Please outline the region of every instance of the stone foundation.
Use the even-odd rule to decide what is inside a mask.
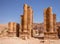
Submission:
[[[44,35],[44,39],[58,39],[57,32],[45,32]]]

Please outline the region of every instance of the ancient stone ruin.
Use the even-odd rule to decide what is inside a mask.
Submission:
[[[7,35],[6,35],[7,37],[19,37],[23,39],[30,39],[31,37],[33,37],[33,34],[35,36],[35,34],[37,32],[37,35],[39,35],[37,38],[40,37],[41,34],[42,33],[42,36],[44,34],[44,39],[58,39],[58,33],[56,28],[57,26],[56,26],[56,14],[52,12],[52,7],[49,7],[44,9],[44,21],[43,24],[44,26],[43,26],[42,25],[40,26],[40,24],[38,24],[38,26],[34,27],[34,24],[33,24],[33,10],[32,10],[32,7],[29,6],[30,5],[24,4],[24,6],[23,6],[23,14],[20,17],[21,18],[21,24],[15,23],[15,22],[10,22],[8,23]],[[3,36],[3,34],[0,33],[0,36]],[[36,30],[34,30],[35,28]],[[41,30],[43,30],[42,32]],[[40,28],[38,29],[38,28]],[[39,26],[40,26],[40,27]],[[37,27],[38,27],[38,28]],[[3,32],[3,31],[2,31]],[[39,35],[40,34],[40,35]]]
[[[44,11],[44,38],[47,39],[54,39],[58,38],[57,34],[56,23],[56,14],[53,14],[52,11],[52,7],[47,7],[49,8],[45,8]]]
[[[21,33],[22,37],[29,38],[30,38],[32,33],[31,34],[32,29],[33,19],[33,11],[31,7],[26,4],[24,4],[23,11],[23,15],[21,15]]]

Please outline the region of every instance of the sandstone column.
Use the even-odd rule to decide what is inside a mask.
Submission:
[[[53,14],[53,24],[54,32],[58,31],[56,29],[56,14]]]
[[[48,7],[47,10],[45,9],[47,11],[44,11],[44,28],[45,32],[44,33],[44,37],[50,39],[56,39],[57,37],[57,32],[56,34],[54,30],[56,30],[53,28],[56,28],[56,15],[54,16],[52,12],[52,7]]]
[[[15,37],[16,37],[18,32],[19,32],[19,25],[16,24],[18,23],[13,22],[9,22],[8,25],[8,36]],[[18,31],[17,32],[17,30],[18,30]]]
[[[50,13],[50,8],[45,8],[44,11],[44,38],[49,38],[49,33],[51,29],[50,28],[50,15],[49,11]]]
[[[24,19],[22,14],[21,16],[21,24],[20,28],[21,26],[20,32],[23,32],[24,20],[23,22]]]
[[[20,24],[17,23],[16,26],[16,37],[19,37],[19,34]]]
[[[14,36],[13,31],[13,22],[9,22],[8,25],[8,34],[9,38],[11,35],[13,37]]]
[[[50,30],[49,28],[50,32],[53,32],[53,18],[52,7],[47,8],[49,9],[49,13],[50,17],[49,15],[50,19]]]
[[[24,26],[23,28],[24,30],[23,29],[24,32],[27,31],[27,4],[24,4],[23,10],[24,8],[23,16],[24,14],[24,20],[23,18],[24,22],[24,24],[23,22]]]
[[[48,20],[47,21],[48,25],[47,25],[49,32],[53,32],[53,18],[52,11],[52,7],[48,7],[47,10],[47,15],[48,19],[47,17]]]
[[[47,24],[47,20],[46,22],[47,13],[46,15],[47,8],[45,8],[44,11],[44,32],[48,31],[47,30],[46,26]]]
[[[8,24],[8,32],[13,32],[13,24],[14,23],[10,22]]]
[[[26,4],[24,4],[23,11],[23,16],[21,17],[22,19],[22,38],[27,39],[28,34],[27,23],[27,15],[28,9],[27,11],[28,5]]]
[[[33,12],[31,7],[26,4],[24,4],[23,10],[24,8],[23,16],[21,16],[21,22],[22,32],[22,36],[26,38],[24,39],[31,37],[31,33],[33,20]]]
[[[56,14],[53,14],[53,29],[55,33],[56,38],[58,38],[58,34],[56,26]]]
[[[31,7],[29,5],[28,8],[28,16],[27,21],[28,19],[28,31],[30,38],[31,36],[32,32],[31,34],[32,29],[33,19],[33,12]]]

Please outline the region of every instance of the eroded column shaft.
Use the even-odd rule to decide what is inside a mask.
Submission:
[[[54,32],[57,32],[56,27],[56,14],[53,14],[53,28]]]
[[[47,23],[46,21],[47,17],[46,19],[47,15],[46,17],[47,13],[46,15],[47,8],[45,8],[44,11],[44,31],[45,33],[47,28],[46,27]]]
[[[24,18],[23,17],[25,16],[21,15],[21,27],[20,25],[21,29],[20,27],[20,32],[23,32],[24,28],[23,30],[24,24]]]
[[[28,7],[28,19],[27,17],[28,21],[28,30],[30,37],[31,35],[31,33],[33,21],[33,12],[31,7],[29,5]]]
[[[23,29],[25,30],[23,30],[24,32],[27,31],[27,4],[25,4],[24,7],[24,14],[23,12],[24,17],[23,15],[24,19],[23,18],[24,21],[23,23],[24,25]]]
[[[50,32],[53,32],[53,18],[52,9],[53,8],[49,7],[47,9],[47,21],[46,19],[47,23],[47,28],[49,29],[46,29]]]

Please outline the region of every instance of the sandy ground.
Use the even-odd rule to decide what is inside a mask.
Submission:
[[[45,40],[44,44],[60,44],[60,40]]]
[[[25,40],[19,39],[21,38],[13,37],[3,37],[5,38],[0,38],[0,44],[60,44],[60,40],[41,40],[33,38]]]
[[[32,38],[32,39],[23,40],[19,38],[15,37],[11,37],[7,38],[9,37],[3,37],[5,38],[0,38],[0,44],[40,44],[40,41],[37,39]]]

